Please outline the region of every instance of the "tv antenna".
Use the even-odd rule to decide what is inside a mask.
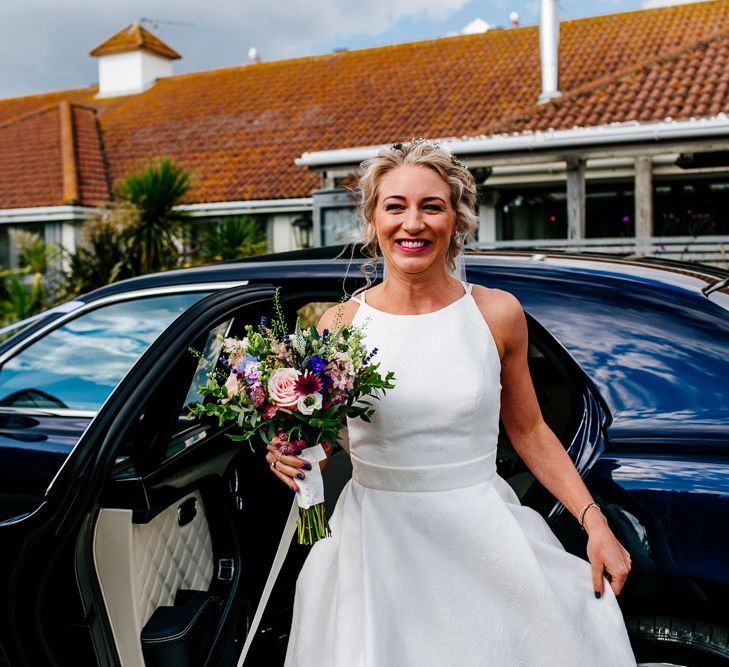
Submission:
[[[172,25],[183,26],[194,26],[194,24],[190,22],[171,20],[157,19],[146,17],[142,17],[139,22],[142,24],[146,24],[156,30],[159,29],[159,25],[167,25],[174,26]]]

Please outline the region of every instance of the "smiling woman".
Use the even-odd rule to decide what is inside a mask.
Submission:
[[[475,182],[468,169],[435,143],[420,140],[386,149],[364,164],[361,182],[364,230],[375,257],[381,252],[387,271],[382,283],[364,289],[340,307],[328,310],[319,321],[319,331],[350,324],[364,327],[366,347],[378,355],[381,371],[394,374],[395,387],[379,400],[372,420],[347,419],[347,439],[353,477],[344,487],[330,521],[332,536],[312,548],[298,578],[286,667],[340,666],[521,664],[635,666],[626,629],[616,600],[630,571],[630,555],[617,540],[560,441],[543,417],[529,369],[528,324],[520,303],[509,292],[456,280],[448,274],[474,224]],[[531,472],[565,507],[588,534],[588,563],[568,553],[538,514],[523,504],[496,468],[500,420],[514,448]],[[296,457],[284,457],[279,476],[297,474]]]

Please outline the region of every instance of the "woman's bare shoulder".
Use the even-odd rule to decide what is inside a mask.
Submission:
[[[490,288],[480,285],[473,285],[472,294],[479,308],[484,314],[491,313],[497,316],[513,317],[523,312],[522,306],[516,297],[508,291],[496,288]]]
[[[347,325],[351,324],[356,313],[359,307],[359,303],[350,299],[341,303],[335,305],[327,309],[322,315],[317,325],[317,329],[320,333],[325,329],[331,329],[337,326]]]
[[[474,285],[472,292],[474,300],[492,332],[501,356],[509,346],[513,337],[520,336],[522,331],[526,326],[526,321],[523,309],[518,299],[512,293],[496,288],[488,288],[481,285]]]

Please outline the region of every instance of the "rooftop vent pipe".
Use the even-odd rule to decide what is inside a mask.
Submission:
[[[540,0],[540,47],[541,69],[541,93],[538,99],[538,103],[544,103],[561,95],[558,88],[559,23],[559,17],[558,0]]]

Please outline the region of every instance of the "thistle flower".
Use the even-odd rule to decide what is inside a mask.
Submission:
[[[298,378],[295,384],[295,388],[298,394],[302,396],[313,394],[322,390],[322,383],[320,379],[317,375],[312,374],[307,371],[306,373]]]

